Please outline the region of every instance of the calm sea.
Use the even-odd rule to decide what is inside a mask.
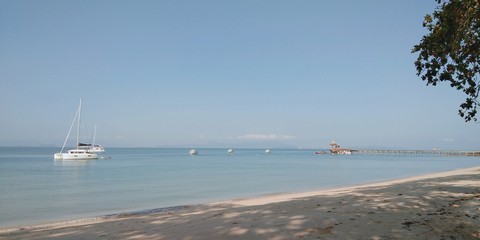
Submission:
[[[266,154],[263,149],[235,149],[234,154],[227,154],[227,149],[198,149],[200,155],[190,156],[187,149],[139,148],[108,148],[106,153],[111,159],[83,161],[53,161],[53,154],[59,150],[55,148],[0,148],[0,227],[8,227],[29,224],[39,224],[48,222],[134,211],[208,202],[273,193],[307,191],[392,179],[469,167],[480,165],[480,157],[455,157],[427,155],[321,155],[314,155],[312,150],[285,150],[273,149],[270,154]]]

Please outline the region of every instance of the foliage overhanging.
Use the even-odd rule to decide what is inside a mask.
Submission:
[[[452,0],[448,1],[436,0],[438,5],[432,14],[427,14],[422,25],[430,32],[421,39],[420,43],[414,46],[412,53],[418,52],[418,57],[415,63],[418,76],[429,85],[435,86],[438,82],[449,82],[452,87],[462,91],[466,94],[466,101],[460,105],[459,111],[459,115],[467,122],[472,120],[476,121],[477,108],[480,104],[478,99],[480,88],[479,76],[480,70],[480,0]]]

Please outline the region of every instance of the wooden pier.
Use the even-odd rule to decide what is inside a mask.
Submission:
[[[355,154],[370,154],[377,155],[375,154],[382,155],[438,155],[459,156],[480,156],[480,151],[458,151],[452,150],[454,151],[448,150],[375,150],[365,149],[361,149],[359,150],[350,150]]]
[[[353,149],[343,148],[334,141],[329,144],[331,149],[329,149],[331,154],[359,154],[382,155],[436,155],[459,156],[480,156],[480,151],[470,151],[448,150],[440,150],[436,149],[428,150],[387,150],[361,149],[357,150]]]

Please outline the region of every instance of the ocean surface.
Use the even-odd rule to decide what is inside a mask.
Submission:
[[[108,159],[81,161],[53,161],[53,154],[60,150],[56,148],[26,148],[0,147],[0,227],[10,227],[23,225],[40,224],[57,221],[176,206],[255,196],[266,194],[314,190],[401,178],[418,175],[476,166],[480,166],[480,157],[429,155],[314,155],[314,150],[294,150],[272,149],[271,154],[266,154],[263,149],[235,149],[234,154],[227,154],[227,149],[197,149],[200,155],[190,156],[187,149],[145,148],[107,148],[103,155],[112,157]]]

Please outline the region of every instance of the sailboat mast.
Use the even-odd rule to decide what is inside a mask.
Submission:
[[[80,125],[81,113],[82,103],[82,99],[80,99],[79,111],[78,116],[77,131],[77,141],[76,146],[77,144],[77,149],[79,149],[79,145],[80,131]]]
[[[94,132],[93,136],[92,147],[95,147],[96,131],[97,125],[95,125]]]

